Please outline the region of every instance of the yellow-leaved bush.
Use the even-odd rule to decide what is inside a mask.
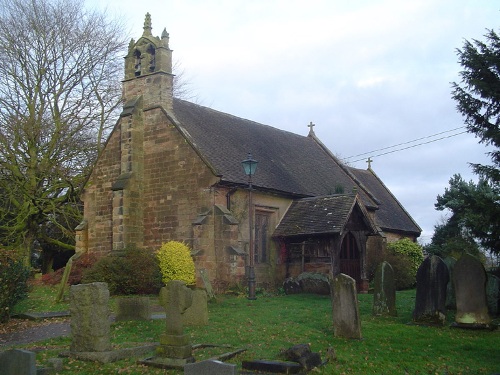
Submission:
[[[195,284],[195,269],[194,262],[191,256],[189,247],[182,242],[174,241],[170,241],[163,244],[156,254],[159,261],[159,265],[162,275],[162,279],[165,284],[172,280],[177,280],[184,281],[187,285],[191,285]]]

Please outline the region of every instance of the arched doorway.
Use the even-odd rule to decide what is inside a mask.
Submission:
[[[340,256],[340,272],[350,276],[355,280],[359,290],[361,279],[361,270],[360,253],[357,244],[357,242],[353,234],[350,231],[344,238],[342,242]]]

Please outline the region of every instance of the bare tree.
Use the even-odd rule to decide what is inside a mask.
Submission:
[[[122,25],[106,18],[103,13],[86,10],[81,0],[0,0],[0,158],[0,244],[19,249],[28,260],[34,241],[54,244],[66,249],[73,249],[73,225],[80,219],[79,198],[84,181],[110,129],[114,124],[117,109],[120,104],[120,80],[122,76],[122,56],[126,48],[125,35]]]

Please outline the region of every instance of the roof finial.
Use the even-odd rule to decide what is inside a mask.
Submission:
[[[310,128],[309,133],[310,136],[315,135],[313,128],[316,125],[312,123],[312,120],[309,125],[306,125]]]
[[[151,21],[151,16],[149,12],[148,12],[145,17],[145,20],[143,30],[144,28],[143,36],[152,36],[152,31],[151,33],[152,28]]]
[[[373,161],[370,156],[366,161],[368,164],[368,169],[371,169],[371,164]]]

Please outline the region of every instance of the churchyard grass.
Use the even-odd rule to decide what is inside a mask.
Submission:
[[[313,351],[320,352],[324,359],[329,346],[334,347],[338,359],[312,373],[323,374],[490,374],[500,371],[500,331],[480,331],[456,329],[448,326],[453,320],[453,313],[449,314],[446,327],[423,327],[409,324],[415,301],[415,290],[397,292],[398,317],[372,317],[372,295],[359,295],[363,340],[350,340],[333,337],[330,299],[326,296],[304,295],[280,296],[260,296],[254,301],[249,301],[243,296],[230,296],[218,297],[218,301],[209,303],[209,326],[186,328],[194,344],[206,343],[231,346],[233,348],[210,348],[194,351],[194,356],[199,360],[239,348],[248,350],[227,361],[240,365],[243,360],[260,359],[280,359],[280,352],[297,343],[309,343]],[[99,364],[65,358],[64,369],[57,374],[113,374],[117,373],[134,374],[182,374],[182,371],[157,369],[138,365],[135,358],[108,364]],[[157,341],[165,326],[163,319],[141,322],[118,322],[111,325],[111,339],[114,347],[129,347]],[[42,365],[59,352],[69,348],[71,338],[58,338],[21,346],[28,350],[37,350],[37,364]],[[41,311],[34,307],[34,296],[44,295],[34,291],[30,295],[30,309]],[[55,310],[65,310],[64,305]]]

